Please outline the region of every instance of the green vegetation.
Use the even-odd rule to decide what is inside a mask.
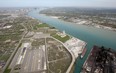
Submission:
[[[11,15],[0,15],[0,19],[6,18],[7,17]]]
[[[16,53],[18,49],[22,44],[23,43],[19,43],[19,44],[12,58],[6,68],[4,72],[5,73],[10,73],[11,69],[8,69],[9,66]],[[10,58],[10,55],[9,56]]]
[[[12,60],[16,53],[18,49],[17,49],[12,58],[8,64],[4,72],[5,73],[10,73],[11,69],[8,68]],[[11,53],[7,52],[9,53],[4,54],[0,60],[4,60],[6,63],[7,59],[11,56]],[[19,48],[20,47],[22,43],[20,43],[17,48]]]
[[[59,8],[60,7],[56,8],[58,7],[54,8],[51,8],[40,11],[40,13],[45,14],[49,16],[57,16],[61,18],[59,19],[66,21],[76,23],[81,22],[76,20],[87,21],[87,22],[83,24],[86,25],[93,26],[93,24],[101,25],[110,27],[115,28],[116,28],[116,23],[115,25],[116,21],[116,20],[115,20],[111,18],[116,18],[116,12],[115,11],[111,11],[111,12],[107,9],[103,10],[95,9],[88,9],[90,10],[83,8],[79,9],[81,8],[69,7],[70,8],[65,7],[67,8],[63,7]],[[109,18],[106,18],[107,17]]]
[[[53,37],[59,40],[64,43],[65,42],[70,39],[70,36],[66,35],[66,36],[62,38],[62,37],[56,34],[51,36],[53,36]]]
[[[53,73],[66,73],[67,70],[70,64],[71,60],[68,58],[66,59],[61,60],[54,62],[50,62],[49,65],[49,69],[50,71],[48,72]]]
[[[11,69],[9,69],[9,66],[17,51],[20,46],[22,45],[22,40],[19,44],[19,42],[21,38],[25,32],[25,31],[30,32],[41,32],[49,34],[54,34],[58,32],[58,30],[55,30],[55,27],[52,27],[47,24],[43,23],[44,24],[39,24],[39,22],[37,20],[25,17],[18,17],[11,22],[9,22],[10,20],[7,22],[5,23],[10,26],[11,24],[11,28],[6,29],[8,28],[2,29],[0,31],[1,31],[0,34],[1,32],[0,39],[0,61],[2,60],[3,62],[4,60],[5,64],[11,55],[13,53],[13,55],[10,59],[10,60],[4,72],[5,73],[10,73]],[[71,57],[69,53],[64,46],[60,43],[53,39],[51,40],[52,39],[48,40],[50,42],[47,42],[48,44],[47,43],[48,47],[47,45],[48,53],[49,67],[50,70],[48,70],[49,72],[53,71],[51,72],[58,73],[65,73],[67,69],[70,64],[71,60]],[[33,48],[37,47],[41,45],[45,45],[45,39],[43,38],[39,39],[32,39],[32,44],[30,45],[35,46],[31,48]],[[66,37],[62,38],[61,37],[57,35],[53,35],[53,37],[54,37],[63,42],[64,42],[70,38],[68,35]],[[13,50],[14,52],[14,50],[17,45],[16,51],[14,53]],[[50,41],[54,42],[51,45]],[[47,27],[47,29],[45,28],[43,27]],[[26,37],[23,38],[27,39]],[[36,29],[40,28],[39,29],[39,30]]]
[[[3,54],[1,58],[0,56],[0,60],[2,60],[6,62],[10,56],[10,54],[5,54],[4,56]]]
[[[48,57],[49,55],[48,60],[50,61],[60,59],[66,57],[66,51],[64,47],[62,46],[57,47],[56,45],[50,45],[52,46],[48,47],[48,52],[49,50]]]
[[[40,24],[36,26],[39,28],[44,27],[49,27],[49,25],[47,24]]]
[[[25,28],[21,26],[23,25],[17,24],[14,25],[14,23],[12,23],[12,27],[8,29],[7,28],[5,29],[1,29],[2,33],[0,36],[0,51],[1,55],[0,56],[0,60],[5,61],[3,62],[7,62],[7,61],[11,54],[14,50],[14,49],[17,45],[22,36],[23,32],[24,31],[20,31],[20,30]]]
[[[9,68],[5,69],[4,73],[10,73],[11,69],[7,69]]]
[[[36,25],[34,24],[38,24],[40,23],[36,20],[28,17],[17,17],[17,18],[5,20],[0,21],[1,25],[1,26],[5,27],[10,26],[10,28],[1,28],[0,31],[0,61],[4,62],[6,64],[7,61],[13,52],[15,48],[16,50],[17,45],[19,49],[19,47],[20,47],[22,43],[19,43],[19,42],[26,31],[32,31],[34,26]],[[10,62],[11,64],[12,59],[17,51],[17,49],[13,56],[9,62],[9,63],[6,68],[4,72],[5,73],[9,73],[11,69],[8,69]]]
[[[45,39],[43,38],[39,39],[37,39],[33,41],[31,45],[34,46],[46,45],[45,44]]]
[[[34,27],[34,29],[38,30],[36,29],[38,28],[49,27],[51,29],[55,29],[55,27],[53,27],[45,23],[41,24],[36,24]]]
[[[18,23],[25,26],[25,28],[29,31],[33,31],[35,26],[40,23],[38,22],[39,21],[28,17],[20,17],[16,19],[18,20],[14,22],[17,23]]]
[[[54,27],[50,27],[50,29],[57,29]]]
[[[71,69],[70,73],[74,73],[75,65],[76,64],[74,64]]]
[[[48,27],[51,27],[49,25],[44,23],[45,24],[36,24],[34,27],[35,31],[36,30],[39,28]]]

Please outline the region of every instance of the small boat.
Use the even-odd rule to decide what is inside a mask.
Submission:
[[[83,58],[87,50],[88,49],[84,48],[81,55],[81,58]]]

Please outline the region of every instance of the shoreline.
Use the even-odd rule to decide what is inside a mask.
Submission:
[[[76,63],[75,68],[76,70],[74,70],[75,73],[80,72],[81,68],[79,66],[82,65],[82,63],[85,63],[83,61],[85,61],[86,56],[85,56],[85,58],[81,60],[79,60],[78,63]],[[91,45],[93,46],[92,44],[89,44],[89,46],[87,46],[88,51],[87,52],[86,55],[88,55],[89,52],[88,52],[91,48],[90,48]],[[44,14],[41,14],[41,15],[44,15]],[[75,37],[78,37],[78,36],[75,36]],[[90,42],[87,42],[87,43],[90,43]],[[62,19],[61,21],[63,21]],[[76,24],[74,24],[75,26]],[[82,37],[81,39],[83,39]],[[99,43],[99,40],[98,40]],[[77,69],[78,66],[78,69]],[[77,60],[76,61],[77,62]],[[77,65],[77,64],[79,64]],[[68,22],[67,22],[68,23]],[[70,23],[70,22],[69,23]],[[49,23],[48,23],[49,24]],[[64,29],[63,29],[64,30]],[[69,33],[68,34],[69,34]],[[72,33],[71,33],[72,34]],[[80,38],[80,37],[79,37]],[[94,40],[93,40],[94,41]],[[107,44],[107,43],[106,44]]]
[[[74,52],[69,47],[67,47],[66,42],[72,40],[72,38],[74,38],[80,41],[83,41],[84,45],[82,46],[82,48],[81,48],[81,53],[85,47],[87,43],[85,41],[82,40],[77,38],[66,33],[66,35],[70,36],[71,38],[64,43],[64,42],[61,41],[57,39],[52,36],[51,37],[59,42],[64,45],[63,46],[66,48],[66,50],[69,52],[72,58],[72,60],[67,70],[66,73],[70,73],[71,71],[73,66],[75,66],[76,59],[78,59],[79,58],[79,55],[76,54],[79,54],[79,52]],[[60,17],[56,17],[56,16],[49,16],[51,18],[59,19]],[[30,18],[37,19],[33,17]],[[77,57],[75,57],[75,54],[77,55]],[[42,14],[42,15],[45,15],[45,14]],[[56,30],[59,30],[55,28]],[[76,47],[75,50],[76,50]],[[76,53],[74,54],[74,53]],[[47,16],[47,15],[46,16]],[[43,23],[43,22],[42,23]],[[48,24],[47,24],[48,25]],[[77,44],[78,45],[78,44]]]
[[[70,21],[62,19],[62,17],[60,16],[55,16],[44,14],[41,15],[49,16],[48,17],[57,19],[67,22],[74,23],[78,25],[82,25],[93,27],[100,29],[103,29],[116,32],[116,28],[114,28],[107,26],[96,24],[80,24],[81,22],[82,21],[78,22]]]

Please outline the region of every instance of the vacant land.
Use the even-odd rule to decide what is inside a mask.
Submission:
[[[25,28],[21,26],[23,25],[15,24],[16,25],[10,24],[13,26],[11,28],[1,29],[0,32],[1,30],[0,41],[0,48],[1,46],[0,51],[0,61],[2,61],[6,62],[7,60],[10,56],[16,46],[21,38],[23,33],[24,32],[19,30],[23,29]]]
[[[70,39],[70,36],[66,35],[65,37],[62,37],[56,34],[53,34],[52,36],[57,39],[61,41],[61,42],[65,42]]]
[[[47,38],[47,44],[48,58],[48,72],[51,73],[65,73],[69,66],[71,62],[71,57],[69,53],[63,45],[55,40],[51,38]]]
[[[33,40],[32,45],[32,46],[36,46],[45,45],[45,38],[40,38],[42,39],[37,39]]]
[[[36,24],[34,27],[35,30],[40,29],[38,28],[50,27],[48,24],[44,23],[39,23],[41,24]]]
[[[0,15],[0,19],[6,18],[7,17],[11,15]]]
[[[2,66],[2,69],[6,64],[6,63],[16,47],[17,45],[18,47],[19,42],[24,34],[28,31],[32,31],[35,24],[39,24],[40,23],[36,20],[26,16],[23,16],[13,17],[9,15],[7,16],[1,15],[0,14],[1,18],[5,18],[4,19],[0,19],[0,66]],[[10,19],[7,17],[10,16]]]

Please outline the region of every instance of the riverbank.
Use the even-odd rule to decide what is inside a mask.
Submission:
[[[78,25],[85,25],[91,27],[99,28],[100,29],[104,29],[112,31],[115,31],[116,33],[116,28],[113,28],[111,27],[98,24],[91,23],[90,21],[80,20],[74,18],[76,17],[72,18],[74,17],[70,18],[64,19],[66,17],[62,16],[55,16],[44,14],[42,15],[49,16],[51,18],[59,19],[60,20],[68,22],[74,23]]]
[[[87,51],[84,57],[82,58],[84,59],[80,59],[76,60],[75,70],[74,73],[80,73],[80,72],[82,68],[82,66],[87,57],[90,52],[90,51],[93,46],[93,45],[97,45],[99,46],[103,45],[107,47],[110,47],[114,49],[116,48],[115,42],[116,44],[116,37],[115,39],[116,35],[116,32],[112,31],[111,31],[100,29],[95,28],[82,25],[76,25],[75,23],[75,25],[71,23],[66,22],[58,19],[54,19],[44,15],[38,13],[40,12],[35,10],[31,12],[28,14],[28,15],[34,18],[38,19],[38,20],[43,22],[49,24],[49,25],[54,27],[61,31],[65,30],[66,33],[82,40],[86,42],[87,42],[87,46],[85,47],[87,47]]]
[[[66,42],[62,42],[62,41],[54,37],[53,38],[63,44],[64,46],[69,52],[72,57],[72,61],[71,61],[70,65],[67,70],[66,73],[70,73],[75,72],[72,70],[74,70],[76,59],[79,58],[79,54],[81,54],[86,45],[87,44],[83,41],[74,37],[72,37],[68,40]],[[69,35],[68,34],[68,36],[69,36]]]

